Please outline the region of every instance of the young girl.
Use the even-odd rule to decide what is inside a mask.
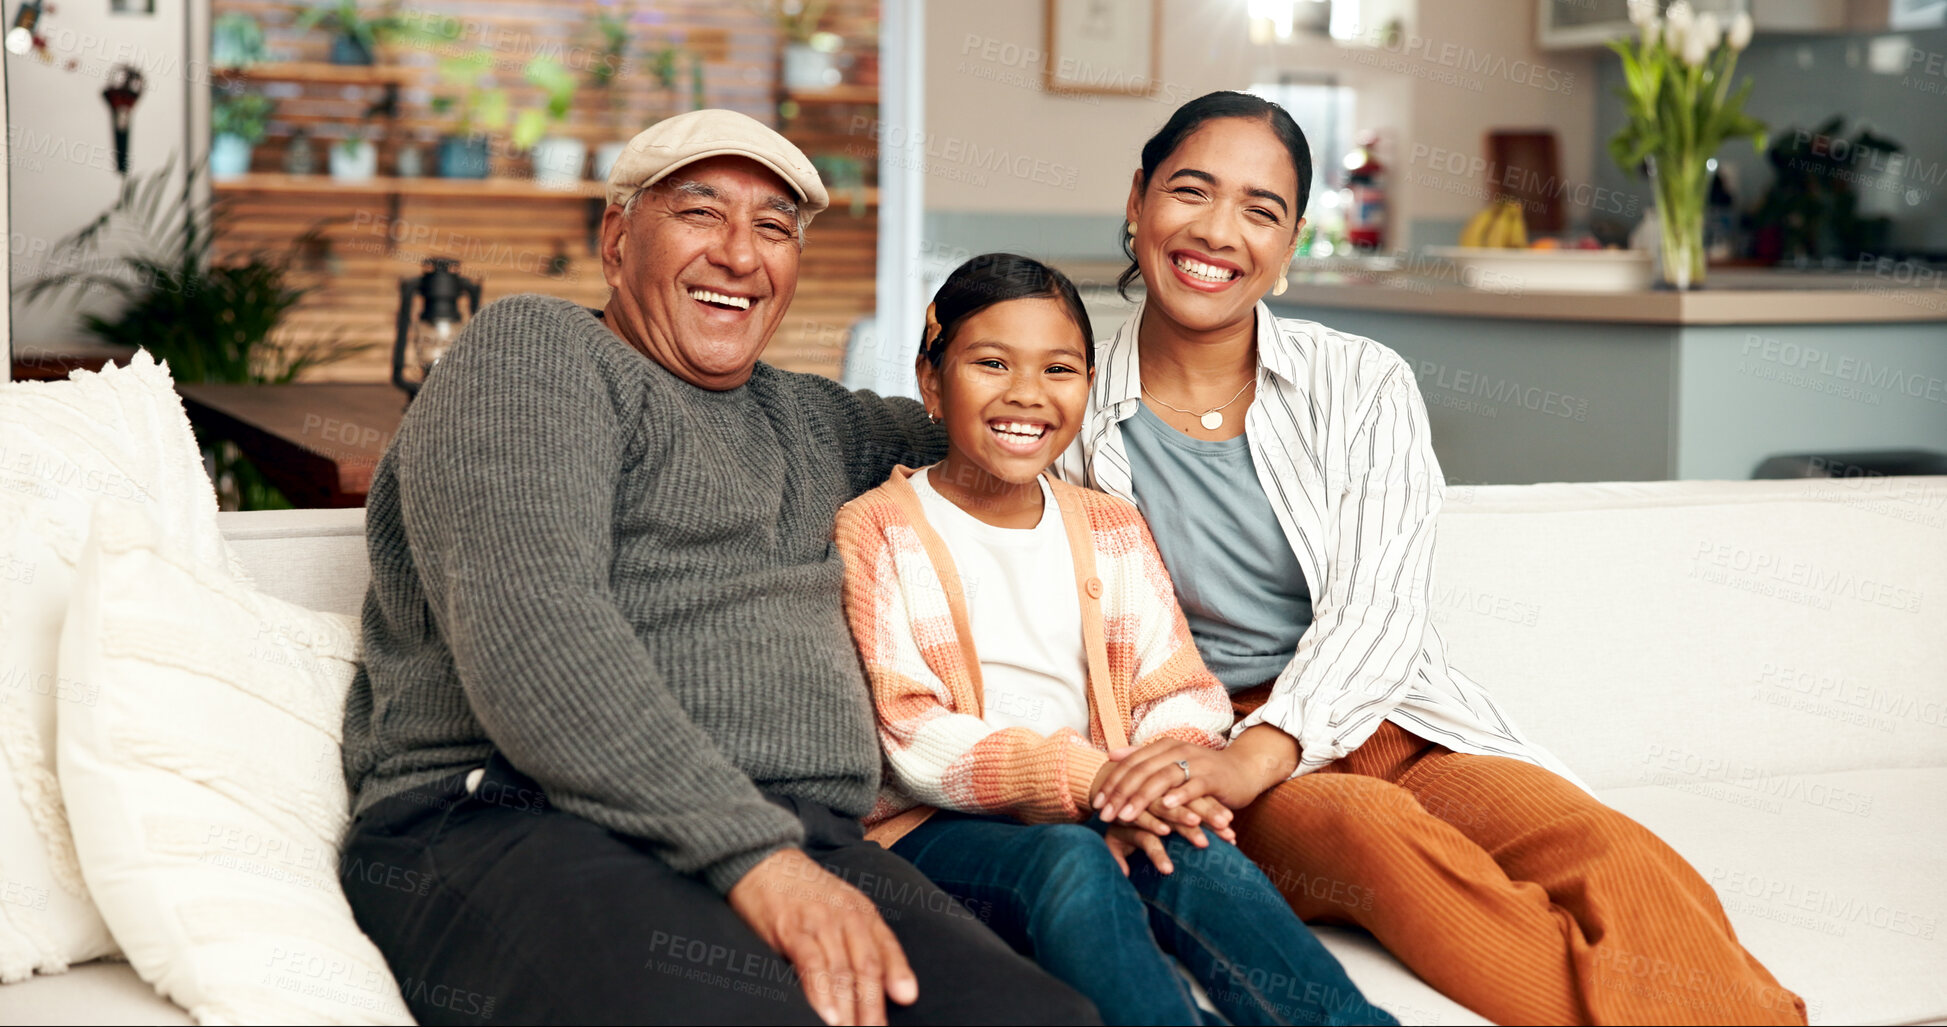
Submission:
[[[946,459],[919,472],[906,468],[840,511],[836,535],[847,569],[846,607],[874,695],[889,774],[867,832],[956,896],[1018,949],[1095,1001],[1107,1023],[1200,1023],[1204,1018],[1168,956],[1181,960],[1225,1018],[1234,1023],[1395,1023],[1366,1000],[1259,870],[1228,841],[1230,812],[1210,799],[1117,825],[1087,819],[1113,751],[1171,740],[1219,749],[1233,720],[1226,691],[1202,665],[1144,522],[1131,504],[1043,476],[1082,424],[1093,372],[1093,343],[1086,312],[1067,278],[1028,257],[991,253],[962,264],[942,287],[930,312],[918,369],[926,407],[950,436]]]

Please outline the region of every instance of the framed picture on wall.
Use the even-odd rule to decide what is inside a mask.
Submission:
[[[1044,85],[1049,92],[1148,96],[1156,89],[1160,0],[1044,0],[1046,17],[1046,57]]]

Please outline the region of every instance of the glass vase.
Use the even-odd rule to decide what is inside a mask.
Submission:
[[[1672,289],[1686,290],[1702,287],[1706,272],[1704,230],[1709,181],[1709,171],[1705,155],[1665,154],[1648,158],[1649,174],[1658,222],[1661,279]]]

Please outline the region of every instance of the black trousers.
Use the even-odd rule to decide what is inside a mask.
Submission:
[[[340,864],[344,890],[360,926],[384,953],[413,1015],[422,1024],[554,1023],[821,1024],[789,963],[766,945],[710,886],[670,868],[640,843],[551,806],[538,785],[496,755],[472,792],[462,776],[381,802],[353,823]],[[876,901],[920,982],[918,1002],[909,1008],[886,1002],[891,1024],[1099,1024],[1090,1002],[1013,951],[976,917],[903,860],[864,838],[859,824],[820,805],[773,797],[805,824],[807,855]]]

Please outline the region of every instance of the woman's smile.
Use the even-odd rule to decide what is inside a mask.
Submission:
[[[1171,265],[1181,280],[1192,287],[1215,292],[1228,288],[1243,276],[1242,269],[1235,264],[1191,250],[1178,249],[1170,254]]]

